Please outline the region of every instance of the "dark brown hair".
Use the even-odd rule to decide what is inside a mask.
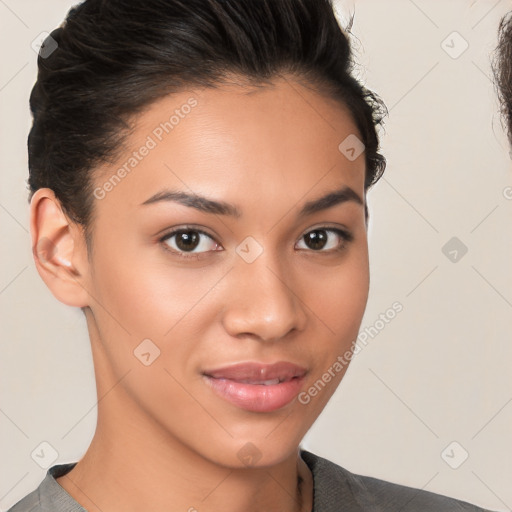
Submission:
[[[70,10],[63,25],[51,33],[38,57],[38,77],[30,97],[33,124],[28,139],[30,196],[41,187],[50,187],[71,219],[85,226],[87,241],[93,206],[91,171],[100,163],[113,161],[129,131],[129,121],[145,107],[160,97],[190,86],[213,87],[222,83],[228,75],[235,75],[256,84],[265,83],[284,71],[304,80],[343,103],[348,108],[365,146],[366,170],[365,189],[375,183],[384,172],[385,160],[379,153],[379,142],[376,128],[385,113],[384,104],[352,76],[352,62],[349,41],[338,24],[330,0],[134,0],[87,0]]]
[[[498,43],[493,64],[494,75],[498,90],[498,94],[500,101],[502,114],[507,128],[509,139],[512,145],[512,13],[502,18],[499,26],[498,39]]]

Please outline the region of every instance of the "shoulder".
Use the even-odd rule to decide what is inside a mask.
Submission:
[[[68,463],[53,466],[48,470],[45,477],[38,487],[23,498],[10,508],[6,512],[86,512],[60,485],[56,480],[56,478],[65,474],[74,467],[76,463]]]
[[[334,512],[340,510],[341,506],[352,512],[360,511],[369,512],[395,512],[399,510],[403,512],[490,512],[469,503],[430,492],[384,481],[372,477],[357,475],[328,460],[301,449],[301,456],[313,473],[314,483],[314,512]]]
[[[27,495],[6,511],[9,512],[28,512],[42,510],[40,505],[40,501],[38,488]]]

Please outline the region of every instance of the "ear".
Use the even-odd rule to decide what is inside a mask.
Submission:
[[[81,307],[89,306],[89,295],[86,288],[89,265],[83,228],[68,219],[53,191],[48,188],[41,188],[35,192],[31,199],[30,210],[30,226],[32,242],[33,254],[37,271],[52,293],[59,301],[70,306]]]

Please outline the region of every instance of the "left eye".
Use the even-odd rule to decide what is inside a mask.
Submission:
[[[173,250],[177,252],[194,253],[198,253],[212,251],[216,250],[219,246],[219,244],[204,232],[194,229],[181,229],[166,235],[161,241],[165,243]]]
[[[352,241],[352,235],[340,229],[330,228],[319,228],[310,231],[304,235],[302,237],[300,242],[303,242],[303,246],[297,248],[304,249],[309,249],[317,252],[322,251],[341,249],[345,247],[345,243]]]

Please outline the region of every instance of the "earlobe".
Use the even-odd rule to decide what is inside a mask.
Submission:
[[[39,274],[55,297],[60,301],[68,305],[79,307],[88,306],[88,295],[85,285],[88,268],[88,262],[85,243],[82,230],[66,216],[59,201],[52,190],[47,188],[41,188],[35,192],[31,200],[30,211],[30,224],[34,261]]]

